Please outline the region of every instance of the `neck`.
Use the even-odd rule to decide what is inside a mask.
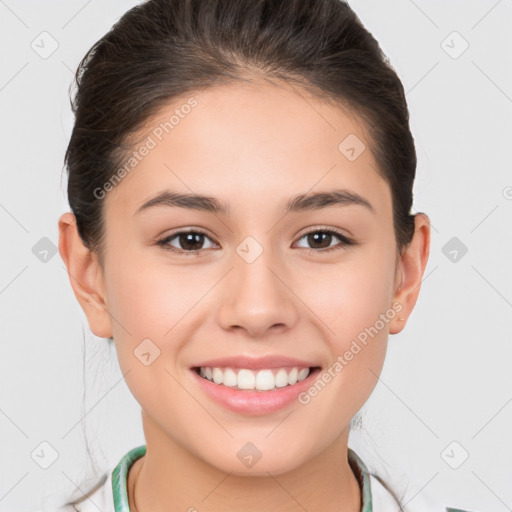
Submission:
[[[130,512],[159,512],[190,511],[212,512],[220,510],[234,512],[242,509],[247,512],[258,512],[265,509],[277,512],[294,512],[299,509],[308,510],[322,510],[326,512],[361,512],[361,494],[358,482],[347,460],[348,440],[348,431],[318,455],[301,466],[274,476],[240,476],[224,472],[203,461],[171,440],[161,432],[145,428],[147,454],[134,462],[128,473],[127,486]]]

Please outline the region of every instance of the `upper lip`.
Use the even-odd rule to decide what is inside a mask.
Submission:
[[[193,368],[204,367],[217,367],[221,368],[225,367],[254,369],[265,369],[287,367],[314,367],[319,365],[313,362],[289,357],[282,355],[269,355],[262,357],[256,357],[240,355],[239,356],[235,356],[213,359],[201,362],[194,366]]]

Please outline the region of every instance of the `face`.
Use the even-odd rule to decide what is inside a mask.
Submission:
[[[398,282],[390,186],[379,176],[364,128],[355,117],[294,87],[258,83],[215,87],[172,103],[149,120],[133,151],[145,143],[149,150],[104,198],[105,236],[103,276],[112,331],[120,365],[128,386],[142,408],[146,436],[160,437],[222,471],[253,475],[278,474],[313,460],[342,436],[348,435],[350,422],[372,392],[383,365],[390,326],[399,315],[393,305]],[[257,360],[256,369],[285,370],[285,383],[293,366],[317,368],[300,382],[266,391],[237,390],[227,385],[207,382],[192,369],[216,359],[234,358],[220,366],[251,369],[244,357]],[[195,202],[195,208],[183,200],[149,201],[163,193],[204,195],[212,199]],[[240,449],[258,451],[263,455],[253,470],[240,463]],[[168,133],[161,127],[177,109],[180,113]],[[308,200],[311,195],[338,192],[334,199],[323,196]],[[211,210],[215,199],[225,210]],[[286,208],[299,195],[294,207]]]

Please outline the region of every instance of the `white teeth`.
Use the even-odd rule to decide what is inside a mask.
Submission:
[[[222,384],[223,382],[223,373],[221,369],[219,368],[213,368],[212,377],[213,375],[213,380],[215,384]]]
[[[224,371],[223,385],[233,387],[237,386],[237,375],[232,369],[228,369]]]
[[[298,373],[298,375],[297,380],[300,381],[304,380],[309,374],[309,368],[302,368]]]
[[[295,384],[297,381],[298,370],[297,368],[293,368],[291,372],[288,375],[288,384],[291,385]]]
[[[259,390],[270,390],[276,387],[275,382],[275,378],[271,370],[262,370],[257,373],[256,380],[255,388]]]
[[[222,385],[236,388],[244,390],[253,390],[266,391],[295,384],[307,378],[310,372],[310,368],[281,368],[277,370],[267,369],[260,370],[240,369],[237,371],[231,368],[224,369],[216,367],[212,368],[208,367],[200,367],[199,373],[201,377],[213,382],[218,385]]]
[[[243,369],[238,371],[238,387],[241,389],[255,389],[255,385],[256,377],[252,371],[245,369]]]
[[[284,387],[288,385],[288,375],[285,369],[280,369],[277,373],[275,377],[276,388],[277,387]]]

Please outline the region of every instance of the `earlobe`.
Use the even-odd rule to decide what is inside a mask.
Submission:
[[[393,297],[393,301],[401,304],[402,308],[390,324],[389,334],[394,334],[399,333],[405,326],[407,319],[411,313],[416,303],[419,293],[425,269],[428,261],[430,246],[430,221],[427,215],[423,213],[417,213],[415,216],[415,230],[413,238],[408,246],[404,250],[400,256],[397,274],[399,284],[396,289]]]
[[[77,229],[75,216],[70,212],[66,212],[60,217],[58,225],[59,229],[59,252],[66,266],[71,285],[75,295],[81,306],[87,318],[90,330],[98,337],[107,338],[112,337],[112,325],[110,315],[104,299],[105,287],[102,270],[97,255],[86,247],[81,239]]]

